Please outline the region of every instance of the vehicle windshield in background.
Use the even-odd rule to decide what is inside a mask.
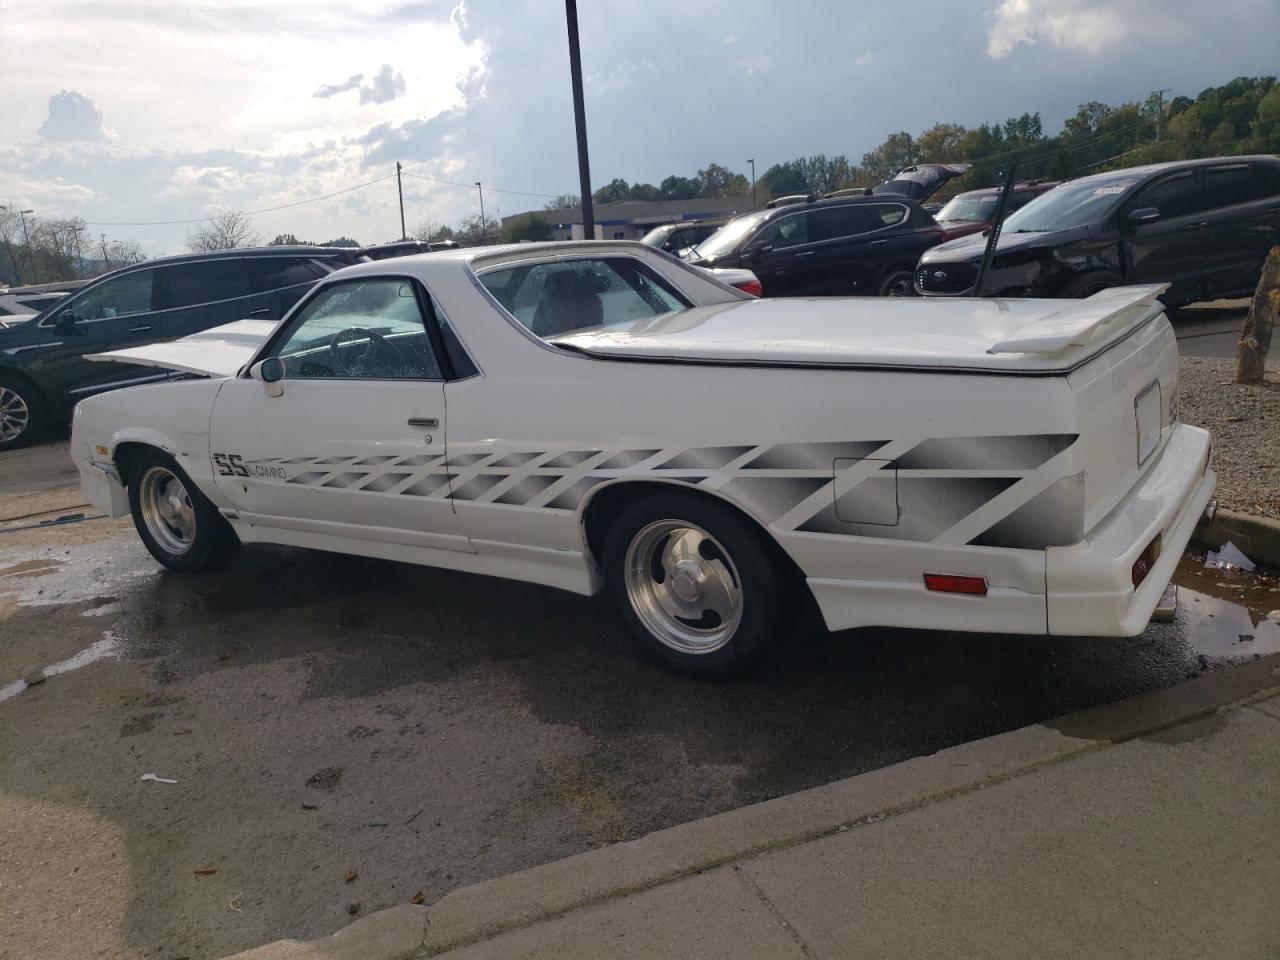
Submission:
[[[663,240],[675,230],[674,225],[662,225],[652,229],[643,236],[640,240],[641,243],[656,247],[661,245]]]
[[[962,195],[954,198],[949,202],[935,215],[935,219],[941,221],[980,222],[990,221],[994,214],[997,196],[966,196]]]
[[[698,256],[705,258],[721,256],[734,250],[743,238],[755,230],[765,219],[766,213],[762,212],[737,218],[724,226],[705,240],[697,245]]]
[[[1140,178],[1135,177],[1091,183],[1085,182],[1062,185],[1043,194],[1005,219],[1003,230],[1005,234],[1017,232],[1045,232],[1070,228],[1096,221],[1118,203],[1119,199]]]
[[[624,328],[660,315],[681,311],[691,306],[653,271],[637,260],[620,256],[586,260],[549,262],[489,270],[479,275],[478,280],[510,314],[529,332],[543,339],[598,328]]]

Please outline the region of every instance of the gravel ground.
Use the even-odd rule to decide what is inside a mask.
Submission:
[[[1217,497],[1220,505],[1228,509],[1280,519],[1280,372],[1269,369],[1265,383],[1254,387],[1234,383],[1235,359],[1229,358],[1183,356],[1180,369],[1180,415],[1183,422],[1207,428],[1213,434],[1214,448],[1213,464],[1218,476]]]

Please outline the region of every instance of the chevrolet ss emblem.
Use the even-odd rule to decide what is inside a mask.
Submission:
[[[939,282],[945,281],[947,275],[945,271],[937,271],[932,274],[934,281]]]

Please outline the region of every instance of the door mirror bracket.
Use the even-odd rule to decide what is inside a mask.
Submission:
[[[278,357],[268,357],[252,365],[249,370],[249,377],[262,383],[264,391],[268,397],[279,397],[284,393],[282,381],[285,373],[285,363]]]

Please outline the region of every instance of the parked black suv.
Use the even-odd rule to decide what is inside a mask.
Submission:
[[[761,281],[764,296],[910,295],[913,271],[922,252],[942,240],[942,228],[914,201],[901,196],[854,196],[795,203],[740,216],[698,245],[692,264],[711,268],[736,267],[751,269]]]
[[[983,295],[1079,298],[1120,284],[1167,282],[1173,286],[1161,299],[1170,308],[1200,300],[1248,295],[1254,290],[1266,252],[1280,240],[1280,157],[1246,156],[1175,162],[1118,170],[1070,181],[1038,197],[1006,219]],[[971,296],[987,237],[977,234],[941,244],[923,255],[915,279],[916,291],[929,296]]]
[[[50,422],[67,420],[76,402],[86,396],[119,387],[169,377],[169,373],[131,364],[87,361],[85,355],[175,338],[241,319],[277,320],[318,280],[337,269],[360,261],[433,249],[431,245],[409,242],[362,249],[300,246],[279,246],[221,251],[156,259],[106,274],[28,320],[0,330],[0,451],[34,441]]]

